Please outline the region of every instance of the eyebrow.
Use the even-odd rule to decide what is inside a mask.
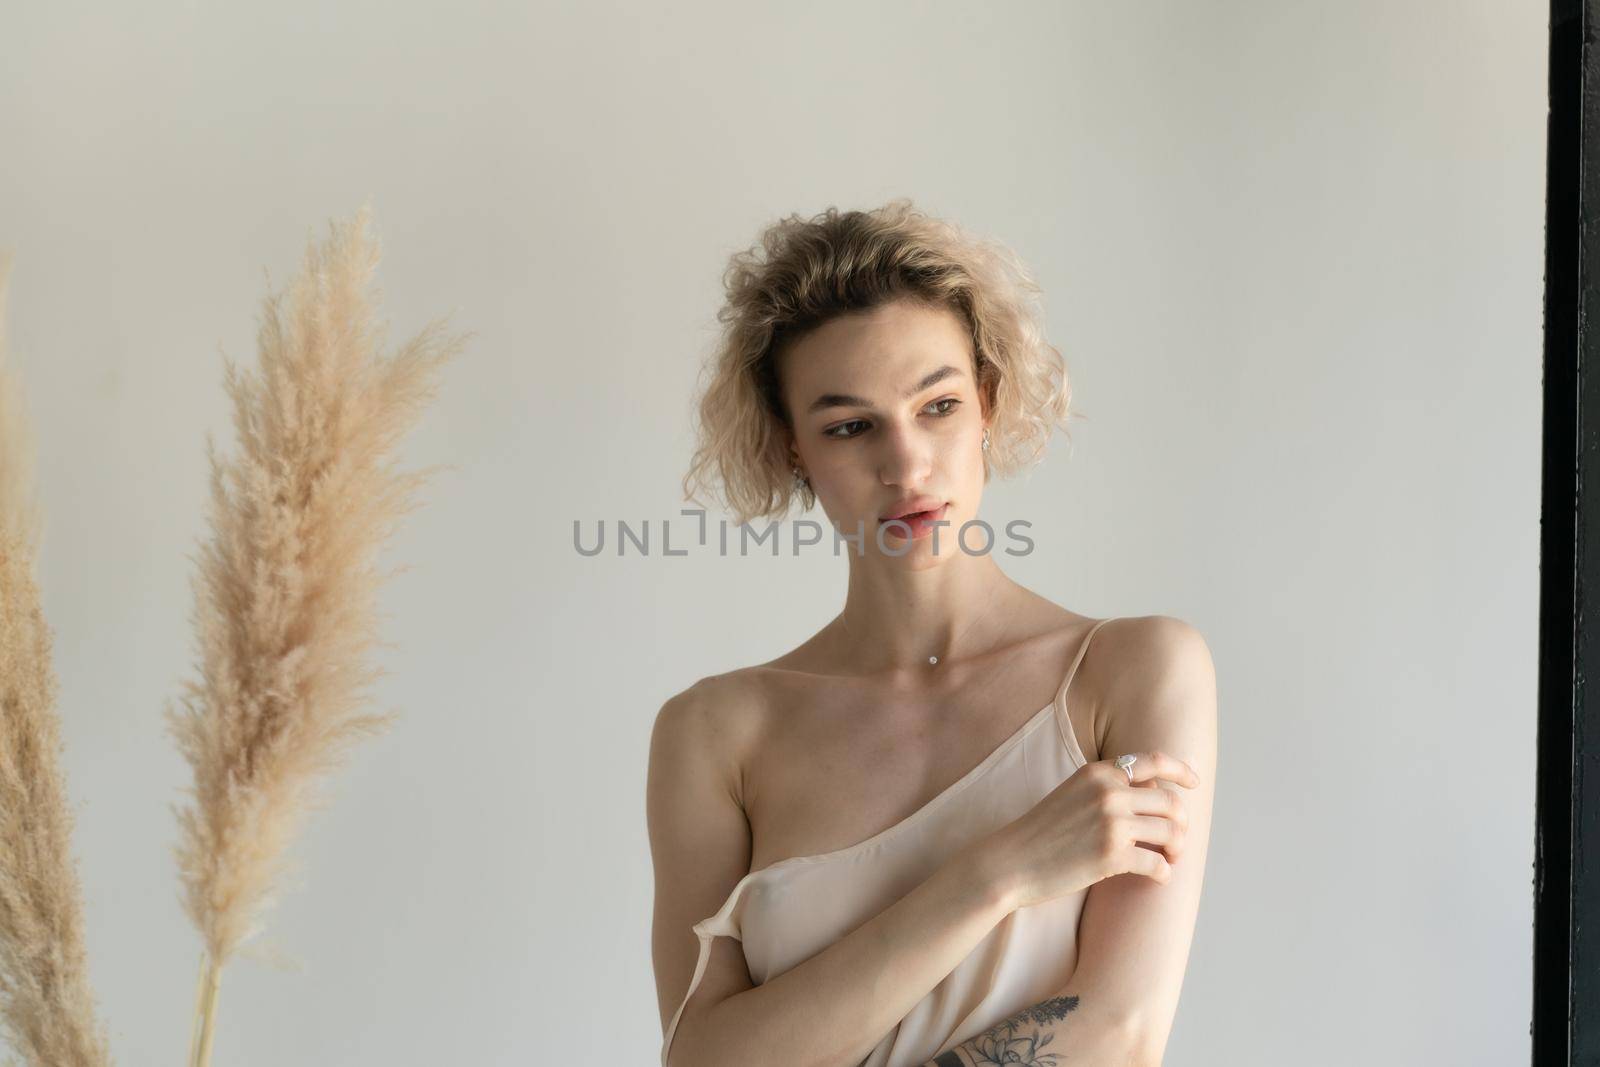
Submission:
[[[871,402],[864,398],[848,394],[826,393],[815,399],[807,409],[808,414],[832,407],[859,407],[872,408]],[[902,396],[907,399],[952,376],[957,376],[962,373],[957,367],[945,365],[929,373]]]

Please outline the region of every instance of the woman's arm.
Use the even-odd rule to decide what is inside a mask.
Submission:
[[[816,955],[759,986],[752,986],[737,940],[715,937],[706,971],[682,1012],[667,1052],[675,1067],[722,1067],[782,1064],[794,1067],[850,1067],[863,1061],[875,1045],[1013,909],[979,842],[947,862],[911,892]],[[653,735],[647,795],[649,829],[656,866],[655,960],[663,1023],[671,1018],[690,983],[699,951],[692,924],[716,911],[749,866],[749,830],[738,801],[735,762],[724,755],[739,745],[729,718],[719,715],[715,686],[704,682],[664,704]]]
[[[733,995],[705,1009],[692,1025],[688,1049],[674,1062],[693,1067],[772,1064],[800,1067],[853,1067],[863,1061],[881,1039],[1009,913],[1003,899],[985,883],[979,863],[946,865],[907,895],[819,953],[761,985]]]
[[[705,973],[683,1009],[667,1053],[675,1067],[781,1064],[791,1067],[854,1067],[1015,908],[1002,864],[991,857],[992,837],[981,838],[956,854],[909,893],[825,949],[760,986],[752,984],[737,940],[714,937]],[[718,680],[707,680],[665,703],[653,732],[647,793],[649,831],[656,870],[654,954],[663,1026],[682,1003],[699,955],[692,924],[716,912],[749,866],[749,832],[739,800],[737,758],[749,714],[722,714],[719,709],[746,710],[754,694],[729,693]],[[1112,1029],[1116,1019],[1090,1011],[1077,1016],[1076,1047],[1125,1047],[1126,1034]]]
[[[1184,622],[1164,615],[1108,624],[1100,637],[1102,662],[1118,665],[1097,713],[1100,758],[1157,749],[1187,761],[1199,775],[1200,787],[1181,791],[1188,820],[1181,853],[1174,859],[1172,879],[1164,885],[1138,874],[1120,874],[1090,886],[1078,931],[1078,958],[1071,981],[1057,996],[1019,1012],[982,1034],[929,1061],[924,1067],[959,1067],[1016,1062],[1045,1065],[1067,1062],[1092,1066],[1159,1067],[1175,1014],[1198,909],[1213,805],[1217,741],[1216,679],[1210,653],[1201,635]]]

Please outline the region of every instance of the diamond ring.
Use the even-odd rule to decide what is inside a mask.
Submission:
[[[1116,758],[1115,765],[1127,773],[1129,784],[1133,785],[1133,777],[1131,769],[1137,758],[1134,754],[1125,754]]]

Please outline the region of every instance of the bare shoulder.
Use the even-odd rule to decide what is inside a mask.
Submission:
[[[1208,672],[1212,669],[1211,651],[1200,631],[1184,620],[1167,614],[1112,618],[1101,627],[1090,652],[1098,650],[1100,665],[1118,680],[1133,681],[1166,675],[1173,671]]]
[[[1208,734],[1214,744],[1216,729],[1216,675],[1210,648],[1199,630],[1184,620],[1165,615],[1114,618],[1102,625],[1081,666],[1087,686],[1094,695],[1093,723],[1097,751],[1106,752],[1108,735],[1115,732],[1128,737],[1146,735],[1149,729],[1165,726],[1164,733],[1177,731],[1201,745]]]
[[[736,798],[743,799],[742,769],[759,733],[763,713],[768,703],[753,671],[747,668],[702,678],[665,700],[656,714],[651,737],[651,765],[693,763],[698,773],[714,773]]]

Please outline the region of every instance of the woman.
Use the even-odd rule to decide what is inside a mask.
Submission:
[[[1040,333],[1033,281],[1009,252],[899,201],[876,210],[783,219],[729,265],[723,339],[700,405],[701,443],[684,487],[714,478],[741,522],[820,502],[850,563],[842,612],[802,645],[766,663],[700,680],[662,705],[652,733],[646,805],[656,881],[653,952],[664,1032],[663,1067],[798,1065],[1159,1064],[1174,1017],[1197,911],[1209,828],[1216,743],[1215,676],[1206,643],[1190,625],[1165,615],[1098,620],[1063,609],[1005,577],[975,519],[991,469],[1007,473],[1036,458],[1069,407],[1065,368]]]

